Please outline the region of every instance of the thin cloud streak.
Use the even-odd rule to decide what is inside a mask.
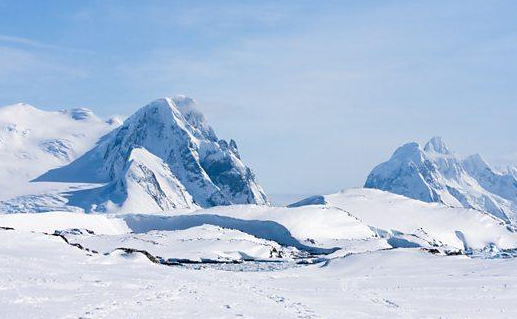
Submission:
[[[27,38],[21,37],[12,36],[0,34],[0,42],[15,44],[36,48],[52,50],[67,52],[72,53],[95,54],[94,51],[63,47],[59,46],[51,45],[32,40]]]

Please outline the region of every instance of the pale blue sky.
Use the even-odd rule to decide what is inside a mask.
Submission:
[[[362,185],[370,169],[388,157],[398,145],[408,141],[424,142],[433,135],[440,135],[460,155],[478,152],[496,164],[517,160],[517,1],[512,0],[342,1],[87,1],[40,1],[0,0],[0,105],[23,101],[47,110],[84,106],[101,115],[128,114],[155,98],[183,93],[197,99],[220,136],[237,140],[244,159],[254,170],[268,193],[328,193],[342,188]]]

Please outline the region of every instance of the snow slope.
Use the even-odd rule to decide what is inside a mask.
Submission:
[[[233,205],[194,211],[176,210],[159,214],[119,214],[115,215],[101,214],[88,214],[61,212],[51,212],[43,214],[0,214],[0,227],[9,227],[21,230],[32,231],[44,231],[48,233],[70,229],[87,229],[97,234],[122,235],[131,232],[137,234],[145,234],[151,231],[181,231],[200,226],[209,225],[227,229],[233,229],[251,236],[317,254],[321,253],[328,254],[353,241],[363,241],[377,238],[376,233],[361,221],[340,209],[325,207],[278,208],[260,205]]]
[[[252,235],[261,238],[274,241],[285,246],[292,246],[302,250],[317,253],[329,253],[339,249],[344,242],[359,240],[366,240],[374,238],[376,234],[365,224],[353,216],[337,208],[325,207],[305,207],[295,208],[273,207],[254,205],[234,205],[210,208],[188,213],[175,211],[169,212],[165,215],[121,215],[125,220],[129,228],[134,232],[141,233],[153,230],[173,230],[184,229],[205,224],[209,224],[221,227],[235,229]]]
[[[369,175],[365,184],[365,188],[372,188],[384,190],[427,202],[437,202],[456,207],[464,207],[485,211],[509,223],[517,223],[517,178],[510,173],[499,172],[492,168],[478,155],[474,155],[462,160],[455,156],[447,147],[439,137],[433,137],[423,148],[416,143],[409,143],[398,148],[389,160],[375,167]]]
[[[199,207],[175,175],[171,171],[168,165],[160,159],[143,148],[133,148],[121,173],[115,180],[100,187],[71,192],[68,196],[68,205],[86,208],[94,211],[134,213],[145,212],[155,212],[176,209],[195,209]]]
[[[117,121],[109,121],[111,124],[98,118],[89,110],[83,108],[51,112],[40,110],[27,104],[21,103],[12,105],[0,107],[0,201],[16,196],[40,192],[50,188],[59,188],[59,185],[33,184],[28,182],[50,169],[65,165],[80,156],[93,147],[97,140],[103,135],[117,127]]]
[[[435,203],[426,203],[379,190],[359,189],[311,198],[291,208],[254,205],[221,206],[194,211],[173,210],[159,214],[81,214],[65,212],[38,214],[0,214],[0,317],[106,318],[235,318],[356,318],[475,317],[505,318],[517,315],[512,303],[517,296],[516,258],[470,258],[466,256],[438,256],[431,248],[441,249],[446,246],[463,250],[483,249],[488,245],[493,250],[517,247],[517,237],[501,220],[475,210],[448,207]],[[422,243],[406,248],[399,243]],[[325,255],[311,257],[308,253]]]
[[[106,254],[111,253],[122,248],[146,251],[154,256],[159,256],[164,262],[171,263],[179,262],[184,263],[211,263],[240,262],[244,260],[271,260],[303,256],[298,250],[281,246],[275,242],[261,239],[233,229],[227,229],[211,225],[202,225],[182,230],[168,231],[153,231],[135,234],[99,235],[75,229],[58,232],[72,244],[78,244],[91,250]]]
[[[379,235],[388,237],[399,234],[414,235],[421,239],[438,246],[444,245],[465,251],[486,249],[494,245],[501,249],[517,249],[517,234],[502,221],[486,213],[471,209],[447,207],[438,203],[427,203],[387,192],[371,189],[350,189],[335,194],[312,197],[291,205],[291,207],[337,207],[347,212],[365,224],[376,228]]]
[[[112,208],[138,210],[142,212],[154,212],[177,208],[190,208],[249,203],[258,204],[267,204],[268,200],[262,189],[257,183],[251,170],[242,163],[235,141],[219,140],[192,99],[182,96],[173,99],[167,98],[157,100],[142,108],[126,120],[123,125],[103,137],[93,149],[67,166],[51,170],[36,179],[41,182],[105,183],[111,186],[93,191],[89,197],[87,192],[80,192],[78,201],[73,197],[77,194],[69,194],[73,203],[88,211],[108,211]],[[136,148],[138,153],[134,154]]]
[[[62,230],[75,228],[91,230],[97,234],[114,235],[124,234],[131,231],[123,220],[99,214],[89,214],[65,212],[49,212],[44,214],[0,214],[0,227],[9,227],[20,231],[33,232],[40,232],[53,233],[57,230]]]
[[[151,231],[177,231],[205,225],[210,225],[228,229],[234,229],[252,236],[315,254],[328,254],[340,250],[347,252],[379,249],[383,247],[412,247],[439,248],[448,251],[463,251],[470,254],[484,251],[513,250],[517,249],[517,233],[502,221],[486,213],[470,209],[448,207],[437,203],[427,203],[383,191],[368,189],[354,189],[335,194],[313,197],[287,207],[273,207],[257,205],[243,205],[221,206],[193,211],[177,209],[159,214],[121,214],[107,216],[108,220],[122,221],[131,232],[141,234]],[[78,219],[74,220],[78,214],[61,213],[61,218],[68,220],[65,227],[55,227],[48,232],[70,228],[89,228]],[[33,224],[33,216],[29,214],[14,214],[20,220],[26,219],[28,225]],[[10,216],[0,216],[0,226],[4,226],[3,221]],[[13,227],[11,223],[5,223],[5,226]],[[84,215],[99,218],[95,215]]]

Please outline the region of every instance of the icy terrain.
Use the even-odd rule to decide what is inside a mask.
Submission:
[[[271,256],[272,260],[285,260],[279,264],[246,261],[236,264],[216,264],[192,265],[160,264],[145,249],[164,256],[172,253],[192,259],[224,252],[226,258],[237,257],[236,252],[247,252],[248,257],[267,258],[268,244],[278,248],[278,244],[237,231],[208,225],[191,227],[181,231],[152,231],[141,235],[129,233],[121,218],[68,213],[18,214],[1,216],[0,225],[16,226],[17,230],[0,229],[0,317],[6,318],[303,318],[510,318],[517,315],[513,302],[517,296],[517,259],[492,259],[437,255],[418,248],[381,248],[342,255],[322,255],[324,259],[316,264],[296,263],[294,258],[302,258],[294,248],[283,248],[285,255]],[[40,230],[72,226],[77,227],[55,235],[29,231],[34,228]],[[317,221],[313,221],[315,228],[324,227]],[[308,235],[299,230],[298,236]],[[366,242],[379,240],[374,237]],[[297,223],[291,223],[292,230]]]
[[[369,175],[364,187],[384,190],[428,202],[437,202],[452,206],[471,208],[487,212],[509,223],[517,223],[517,179],[511,169],[505,172],[499,172],[488,165],[478,154],[461,159],[454,155],[447,147],[439,137],[433,137],[423,148],[416,143],[409,143],[399,147],[388,161],[375,167]]]

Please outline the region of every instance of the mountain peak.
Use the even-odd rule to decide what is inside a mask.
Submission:
[[[441,137],[437,136],[435,136],[430,139],[427,143],[424,148],[424,151],[428,152],[432,152],[445,155],[450,155],[452,154],[448,147],[446,146]]]
[[[421,151],[420,146],[418,143],[414,142],[410,142],[403,145],[398,148],[397,149],[394,153],[394,156],[404,156],[408,154],[419,153],[417,152]]]
[[[140,112],[145,111],[151,109],[158,110],[164,112],[178,112],[179,114],[179,111],[171,98],[165,97],[164,98],[160,98],[152,101],[145,106],[138,110],[136,114]]]
[[[447,147],[440,137],[433,137],[425,146],[423,150],[415,143],[408,143],[398,148],[389,160],[376,166],[369,175],[365,184],[365,188],[374,188],[391,192],[427,202],[439,202],[451,206],[461,206],[485,211],[506,222],[517,219],[517,212],[514,207],[517,202],[517,180],[510,174],[504,175],[493,170],[478,153],[462,160],[458,159]]]
[[[158,204],[163,196],[154,196],[163,192],[165,185],[174,186],[170,194],[180,194],[176,203],[181,207],[185,206],[182,199],[183,187],[197,206],[207,207],[234,204],[267,204],[268,200],[262,189],[255,179],[253,172],[241,161],[235,141],[229,144],[222,140],[218,140],[213,130],[205,120],[204,116],[195,107],[193,99],[179,96],[175,98],[162,98],[149,103],[127,119],[123,124],[104,137],[93,149],[66,166],[48,172],[39,177],[37,181],[63,181],[109,183],[119,185],[119,191],[112,194],[116,198],[132,198],[117,195],[126,193],[126,185],[131,184],[141,191],[140,194],[163,209],[175,206]],[[160,176],[167,176],[168,183],[159,183]],[[109,193],[111,187],[104,190]]]
[[[396,149],[391,158],[393,160],[400,162],[412,161],[417,163],[423,161],[423,152],[419,144],[415,142],[411,142],[403,145]]]
[[[208,123],[204,115],[200,110],[196,101],[193,99],[184,95],[177,95],[171,99],[179,111],[190,125],[199,131],[199,132],[203,138],[206,138],[211,141],[217,141],[218,139],[212,127]]]
[[[196,112],[201,113],[198,108],[197,102],[193,99],[185,95],[180,94],[170,99],[172,99],[172,100],[178,108],[183,114],[191,112]]]

